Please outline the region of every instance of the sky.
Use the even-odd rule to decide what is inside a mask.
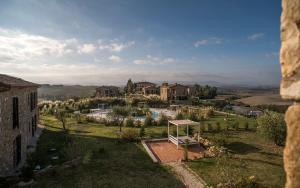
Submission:
[[[278,86],[280,81],[279,51],[280,47],[280,24],[281,0],[150,0],[0,0],[0,73],[20,77],[37,83],[64,84],[99,85],[105,84],[114,85],[124,85],[130,77],[135,81],[150,81],[159,83],[163,81],[189,83],[208,83],[257,86]]]

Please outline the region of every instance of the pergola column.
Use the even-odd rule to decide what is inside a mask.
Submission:
[[[176,125],[177,129],[177,150],[178,148],[179,142],[178,137],[179,133],[178,135],[178,125]]]
[[[170,124],[168,120],[168,143],[169,141],[169,137],[170,133],[169,128],[169,124]]]

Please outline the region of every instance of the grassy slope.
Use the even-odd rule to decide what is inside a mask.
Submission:
[[[282,147],[278,147],[271,143],[263,139],[253,130],[253,126],[255,122],[253,119],[247,119],[252,129],[252,131],[244,131],[242,125],[246,118],[237,118],[241,125],[241,129],[237,131],[231,130],[227,138],[227,144],[226,146],[233,155],[231,158],[227,159],[226,164],[227,168],[231,168],[230,172],[232,176],[236,176],[236,174],[240,174],[241,176],[248,177],[254,175],[258,178],[258,182],[264,186],[269,187],[284,187],[285,178],[283,166],[282,151]],[[208,159],[201,159],[186,163],[205,180],[205,181],[211,185],[216,185],[222,181],[223,177],[221,174],[221,169],[216,158],[212,158]],[[220,114],[215,117],[210,119],[208,122],[214,124],[218,121],[224,127],[224,119]],[[206,132],[202,135],[212,140],[215,140],[220,137],[220,133],[212,133]]]
[[[83,163],[76,167],[66,169],[51,173],[38,179],[38,183],[37,187],[184,187],[182,183],[171,174],[169,170],[153,162],[147,155],[141,145],[136,143],[118,143],[116,137],[115,131],[117,131],[118,127],[106,127],[102,125],[92,124],[87,124],[77,125],[71,121],[70,127],[70,131],[67,135],[61,131],[59,123],[52,117],[42,117],[42,122],[47,126],[40,140],[37,151],[34,157],[37,162],[43,167],[49,164],[56,164],[79,156],[83,157]],[[61,157],[56,161],[51,160],[51,156],[57,156]],[[58,151],[52,152],[48,150],[55,147]],[[98,152],[100,148],[104,148],[104,152]]]

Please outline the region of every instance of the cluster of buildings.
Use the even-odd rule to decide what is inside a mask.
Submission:
[[[36,134],[38,118],[37,97],[37,89],[39,85],[17,78],[1,74],[0,75],[0,176],[3,176],[11,174],[17,169],[25,162],[28,151],[32,148],[32,144],[35,139],[36,141]]]
[[[146,96],[153,95],[160,96],[161,100],[166,101],[182,101],[187,100],[189,96],[195,96],[196,94],[196,89],[192,86],[188,86],[182,85],[177,83],[173,84],[164,83],[160,86],[154,83],[143,81],[142,82],[138,82],[134,83],[135,87],[135,92],[132,94],[138,94]],[[96,92],[95,97],[116,97],[120,96],[121,92],[120,88],[115,86],[101,86],[96,89]]]

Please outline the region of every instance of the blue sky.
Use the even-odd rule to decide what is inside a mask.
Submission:
[[[186,1],[176,0],[60,0],[1,0],[0,5],[0,73],[10,74],[40,83],[89,84],[124,84],[129,77],[138,80],[181,82],[207,82],[211,81],[228,84],[259,85],[278,85],[280,80],[280,70],[278,56],[280,45],[280,22],[281,4],[280,0],[190,0]]]

